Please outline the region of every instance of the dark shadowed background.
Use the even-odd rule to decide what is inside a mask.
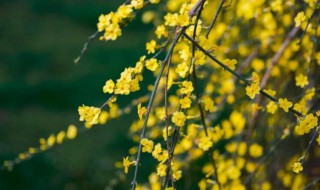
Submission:
[[[140,21],[141,14],[137,16],[136,20],[123,30],[123,35],[118,41],[107,43],[95,40],[78,66],[73,63],[73,59],[77,57],[88,37],[96,31],[96,24],[99,15],[116,9],[123,1],[84,0],[80,1],[62,0],[58,1],[54,0],[42,1],[38,0],[22,1],[14,0],[10,1],[1,1],[0,6],[0,108],[0,162],[9,159],[13,159],[21,152],[25,151],[31,146],[36,147],[39,143],[39,138],[43,137],[47,138],[51,133],[55,134],[61,130],[66,130],[69,124],[81,125],[77,111],[78,106],[83,104],[88,105],[99,106],[109,97],[102,93],[102,87],[107,79],[116,79],[125,67],[134,65],[141,55],[145,53],[144,46],[150,32],[152,25],[143,25]],[[114,163],[122,160],[123,156],[127,155],[128,148],[132,146],[127,134],[131,121],[137,116],[134,114],[122,119],[110,121],[104,126],[98,126],[81,134],[74,140],[66,142],[50,150],[36,155],[32,158],[14,167],[13,171],[0,171],[0,189],[103,189],[115,175]],[[126,105],[132,98],[128,96],[120,100],[120,105]]]

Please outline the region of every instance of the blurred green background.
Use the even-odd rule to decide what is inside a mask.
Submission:
[[[69,124],[82,125],[78,120],[77,108],[81,104],[99,106],[109,97],[102,93],[102,87],[107,79],[116,79],[125,66],[132,66],[145,51],[143,46],[147,40],[153,25],[143,25],[140,21],[141,14],[138,14],[136,20],[123,30],[123,35],[118,41],[105,43],[95,40],[78,66],[73,63],[73,59],[77,57],[88,37],[96,31],[97,19],[99,15],[116,9],[123,1],[81,0],[83,1],[57,0],[42,1],[38,0],[22,1],[14,0],[10,1],[1,1],[0,16],[1,21],[0,52],[0,161],[14,158],[21,152],[25,151],[31,146],[38,146],[38,140],[42,137],[47,138],[50,134],[65,130]],[[126,120],[114,120],[109,122],[104,126],[99,126],[80,134],[74,141],[67,141],[62,145],[40,154],[14,167],[13,171],[0,171],[0,189],[104,189],[115,176],[114,162],[122,160],[123,156],[127,155],[127,151],[132,145],[127,135],[130,123],[137,115],[133,114],[128,116]],[[120,99],[120,107],[125,105],[132,99],[130,96]],[[130,183],[132,175],[127,181]]]

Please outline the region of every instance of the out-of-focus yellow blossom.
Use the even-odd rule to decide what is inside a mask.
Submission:
[[[260,59],[255,59],[253,60],[251,65],[253,69],[257,72],[259,72],[263,70],[264,68],[264,61]]]
[[[183,27],[189,25],[189,15],[187,14],[180,14],[178,17],[177,23],[178,21],[179,26]]]
[[[284,99],[280,98],[278,101],[279,103],[279,107],[284,108],[282,109],[286,112],[288,112],[290,107],[292,107],[293,103],[292,105],[292,102],[288,101],[285,97]]]
[[[183,109],[190,108],[191,104],[191,102],[190,98],[186,96],[187,97],[185,97],[181,99],[180,100],[181,108]]]
[[[165,27],[164,25],[161,25],[157,26],[155,33],[156,34],[158,39],[160,39],[162,36],[167,37],[168,36],[168,32]]]
[[[198,147],[204,151],[206,151],[213,146],[213,142],[211,141],[210,137],[204,136],[205,137],[201,137],[199,140]]]
[[[182,84],[182,88],[181,86],[180,92],[183,94],[187,94],[191,93],[194,89],[191,81],[183,81]]]
[[[270,101],[267,105],[267,111],[268,113],[273,114],[277,111],[278,107],[276,103],[272,101]]]
[[[161,153],[162,151],[161,144],[159,143],[157,144],[156,144],[153,151],[152,152],[152,156],[157,159]]]
[[[61,131],[57,134],[56,138],[57,144],[62,144],[63,141],[66,135],[65,131]]]
[[[127,174],[130,166],[136,162],[133,161],[132,163],[129,159],[129,156],[125,157],[127,158],[123,158],[123,161],[124,173]]]
[[[303,114],[304,116],[307,112],[307,110],[306,106],[299,103],[295,103],[294,106],[294,108],[293,109]]]
[[[148,1],[152,4],[157,4],[161,1],[159,0],[150,0]]]
[[[306,115],[304,119],[303,117],[295,128],[295,132],[299,135],[308,134],[312,128],[313,130],[313,128],[318,125],[318,117],[314,116],[311,112],[310,114]]]
[[[66,135],[68,139],[74,139],[77,135],[77,129],[75,125],[69,125],[67,131]]]
[[[298,13],[294,20],[295,22],[295,26],[298,27],[300,26],[302,22],[306,20],[306,15],[305,17],[304,11],[303,13],[302,11]]]
[[[142,152],[146,152],[151,153],[153,149],[154,145],[154,142],[151,140],[146,139],[148,138],[143,138],[141,141],[141,145],[143,146],[142,148]]]
[[[167,26],[176,26],[178,22],[178,15],[177,13],[171,14],[173,13],[167,13],[164,17],[166,27]]]
[[[263,147],[256,143],[255,143],[251,145],[250,144],[249,151],[250,156],[255,157],[253,158],[257,158],[260,157],[263,153]]]
[[[276,95],[276,91],[267,89],[265,90],[264,91],[271,96],[275,96]]]
[[[160,163],[157,168],[157,176],[158,174],[161,178],[162,177],[166,175],[167,166],[165,164],[161,163]]]
[[[308,77],[302,74],[299,74],[299,75],[295,77],[296,85],[297,86],[303,88],[309,84],[308,79]]]
[[[131,4],[134,8],[138,10],[139,9],[143,8],[144,2],[144,0],[131,0]]]
[[[109,118],[109,113],[107,111],[103,111],[100,113],[99,120],[99,124],[103,125],[106,124]]]
[[[231,59],[227,59],[223,60],[223,63],[232,70],[236,69],[235,68],[236,63],[237,65],[237,60],[233,59],[229,60]]]
[[[214,103],[212,99],[208,97],[204,97],[203,100],[204,108],[206,111],[213,112],[215,108],[214,107]]]
[[[186,62],[181,62],[183,63],[178,64],[175,70],[175,72],[179,74],[179,76],[183,78],[187,76],[186,75],[189,69],[188,64],[187,66]]]
[[[234,111],[233,111],[230,116],[230,120],[232,124],[235,128],[235,133],[237,133],[242,132],[240,131],[244,128],[246,121],[246,120],[240,112]]]
[[[146,43],[146,49],[148,52],[148,54],[153,53],[155,53],[156,45],[157,45],[155,40],[151,40],[151,41]]]
[[[145,107],[141,107],[141,103],[139,103],[138,106],[137,105],[139,119],[142,119],[143,115],[147,112],[147,108]]]
[[[53,146],[55,144],[56,140],[56,139],[55,135],[52,134],[48,137],[47,142],[48,147],[49,146]]]

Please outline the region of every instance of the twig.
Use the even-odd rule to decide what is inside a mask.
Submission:
[[[272,58],[271,63],[261,81],[260,86],[262,88],[264,88],[266,86],[267,82],[270,77],[271,72],[274,66],[278,61],[281,57],[283,53],[292,40],[296,35],[300,28],[296,27],[289,32],[288,36],[282,44],[280,48],[277,52]]]
[[[140,141],[138,149],[137,156],[135,164],[135,168],[134,177],[132,183],[132,190],[135,190],[137,183],[138,168],[140,161],[141,157],[142,147],[141,140],[144,138],[147,124],[151,109],[160,80],[161,76],[162,76],[163,72],[168,60],[171,55],[176,44],[182,33],[183,31],[184,33],[184,28],[182,28],[175,36],[174,41],[173,41],[169,50],[164,60],[160,71],[155,82],[153,90],[150,97],[146,114],[143,127],[141,133],[140,137]]]
[[[195,14],[196,16],[196,13],[201,5],[202,4],[207,0],[199,0],[195,5],[190,11],[189,13],[189,17],[192,18]]]
[[[303,164],[304,160],[305,162],[306,156],[308,152],[311,147],[311,146],[314,141],[317,134],[319,134],[320,130],[320,126],[318,126],[316,130],[315,131],[315,132],[312,137],[308,144],[307,149],[306,149],[304,154],[301,159],[301,164]]]
[[[207,135],[208,137],[208,132],[206,123],[205,122],[205,117],[204,112],[201,105],[198,87],[195,64],[194,63],[195,59],[194,59],[196,47],[195,44],[192,44],[192,57],[190,67],[193,67],[192,74],[194,82],[196,98],[196,100],[200,114],[201,121],[203,125],[206,137]],[[217,167],[214,160],[211,149],[208,152],[209,159],[213,167],[215,176],[214,175],[213,178],[215,177],[217,183],[219,187],[219,189],[221,189],[221,185],[219,182],[218,178]],[[203,9],[204,3],[203,1],[198,11],[194,27],[193,35],[192,39],[196,40],[196,34],[198,22]]]
[[[169,124],[168,107],[168,81],[170,69],[171,61],[171,55],[168,61],[167,70],[165,76],[166,80],[165,81],[165,86],[164,90],[165,96],[164,94],[165,108],[165,117],[166,133],[167,141],[166,139],[167,149],[168,153],[171,152],[171,149],[169,141]],[[171,161],[172,159],[171,154],[168,154],[168,159],[167,168],[167,172],[169,172],[169,176],[170,174],[173,190],[174,188],[174,181],[172,172]],[[167,181],[166,179],[163,184],[162,188],[165,188]]]
[[[74,59],[74,63],[77,64],[79,63],[82,57],[88,49],[88,48],[91,44],[93,41],[97,36],[97,35],[101,32],[97,31],[95,33],[90,36],[89,36],[88,40],[84,45],[80,53],[76,59]]]
[[[215,23],[218,16],[222,8],[225,1],[226,0],[220,0],[220,3],[218,7],[214,17],[207,31],[205,36],[206,36],[207,39],[213,27],[214,23]]]
[[[320,184],[320,177],[318,178],[317,178],[303,187],[302,190],[309,189],[311,187],[317,185],[315,184]]]
[[[210,53],[200,46],[198,43],[185,33],[182,34],[190,41],[196,45],[199,50],[200,50],[207,56],[212,60],[218,64],[220,66],[235,76],[240,80],[244,82],[246,85],[250,85],[250,82],[238,73],[232,70],[219,60],[216,58]],[[262,89],[259,92],[266,97],[271,100],[277,103],[278,103],[278,99],[272,96],[267,93]],[[289,111],[294,114],[298,115],[298,116],[302,117],[305,116],[301,113],[292,108],[289,108]]]
[[[303,33],[302,33],[298,42],[298,44],[300,44],[304,36],[311,21],[314,15],[316,8],[317,4],[318,6],[319,0],[317,0],[316,4],[315,2],[315,7],[314,7],[311,15],[309,19],[308,20],[307,24],[304,30],[303,29]]]

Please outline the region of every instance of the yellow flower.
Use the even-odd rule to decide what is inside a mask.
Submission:
[[[253,83],[258,83],[259,84],[260,83],[260,79],[259,75],[255,72],[252,73],[252,78],[251,79]]]
[[[179,127],[183,127],[185,124],[186,117],[184,113],[182,112],[174,112],[172,117],[172,121],[175,125]]]
[[[177,13],[171,14],[173,13],[168,13],[164,16],[165,24],[165,25],[170,26],[176,26],[178,22],[178,15]]]
[[[168,151],[167,150],[163,150],[162,153],[163,154],[159,154],[157,159],[158,161],[163,163],[164,162],[168,159]]]
[[[144,2],[144,0],[131,0],[131,4],[135,9],[139,9],[143,8]]]
[[[98,21],[99,19],[98,25],[97,23],[97,27],[100,33],[101,32],[110,24],[111,24],[111,16],[109,15],[102,15],[104,14],[100,15]]]
[[[161,178],[162,177],[166,175],[167,166],[165,164],[161,163],[160,163],[157,168],[157,176],[158,174]]]
[[[211,147],[213,146],[213,142],[211,141],[210,137],[205,136],[201,138],[200,138],[199,142],[198,147],[204,151],[206,151]]]
[[[157,59],[153,58],[152,58],[146,61],[146,68],[150,70],[151,71],[155,71],[158,67],[158,63]]]
[[[121,32],[120,26],[117,24],[114,23],[109,25],[108,26],[105,30],[104,36],[103,36],[105,40],[116,40],[117,38],[117,37],[121,36],[122,33]]]
[[[180,170],[176,170],[178,171],[173,171],[172,177],[173,175],[174,180],[179,180],[182,176],[182,171]],[[173,189],[173,188],[172,187],[172,189]]]
[[[146,107],[141,107],[141,103],[139,103],[137,107],[138,111],[138,115],[141,120],[143,116],[147,111]]]
[[[180,99],[181,108],[183,109],[190,108],[191,104],[191,102],[190,98],[186,96],[187,97],[185,97],[182,99]]]
[[[223,60],[223,63],[232,70],[236,69],[235,68],[236,63],[237,65],[237,60],[233,59],[232,60],[228,59],[224,59],[226,60]]]
[[[203,65],[206,61],[206,57],[204,53],[202,51],[198,50],[195,52],[194,60],[195,58],[195,65]]]
[[[272,101],[270,101],[267,105],[267,112],[271,114],[272,114],[276,113],[274,112],[277,111],[278,107],[276,103]]]
[[[143,138],[141,141],[141,145],[143,146],[142,151],[142,152],[146,152],[151,153],[153,149],[154,143],[152,140],[148,140],[147,138]]]
[[[115,86],[114,82],[110,79],[111,80],[106,81],[105,85],[103,87],[103,92],[106,93],[111,93],[109,94],[113,93],[114,86]]]
[[[131,16],[132,11],[133,12],[132,8],[128,5],[120,5],[122,6],[118,7],[117,13],[116,13],[119,18],[124,19],[125,19]]]
[[[214,110],[214,102],[210,99],[212,98],[206,97],[204,99],[203,97],[204,108],[206,111],[213,112]]]
[[[318,125],[318,117],[314,116],[311,112],[310,114],[306,115],[306,117],[300,120],[299,124],[295,127],[295,132],[299,135],[301,135],[309,133],[311,129],[312,129],[316,126]]]
[[[163,137],[166,142],[167,140],[167,131],[166,127],[165,127],[162,132],[163,133]],[[171,136],[172,134],[172,128],[170,125],[168,128],[168,135]]]
[[[252,83],[251,85],[246,87],[246,94],[252,99],[254,98],[256,94],[260,94],[260,87],[258,83]]]
[[[183,78],[185,77],[187,73],[189,68],[187,64],[185,63],[187,62],[183,62],[179,64],[178,64],[175,70],[175,72],[179,74],[179,76]]]
[[[301,173],[299,172],[303,170],[302,164],[300,162],[296,162],[295,164],[294,162],[293,169],[292,167],[293,172],[297,173]]]
[[[158,39],[160,39],[162,36],[167,37],[168,35],[168,33],[164,25],[159,25],[161,26],[157,26],[155,33],[156,34]]]
[[[159,142],[154,148],[154,150],[152,152],[152,156],[157,159],[158,159],[158,158],[162,151],[161,145]]]
[[[130,94],[130,84],[126,81],[122,80],[118,80],[115,87],[114,93],[117,94],[127,95]]]
[[[296,85],[297,86],[303,88],[308,85],[309,81],[308,83],[308,77],[302,74],[299,74],[299,75],[295,77]]]
[[[183,27],[189,25],[189,15],[187,14],[180,14],[178,17],[178,22],[179,26]]]
[[[131,82],[130,80],[130,90],[131,92],[135,92],[140,90],[139,79],[138,78],[134,78]]]
[[[264,91],[271,96],[275,96],[276,95],[276,91],[272,90],[269,90],[268,89],[264,90]]]
[[[255,157],[253,158],[257,158],[260,157],[263,153],[263,147],[256,143],[252,144],[249,148],[249,152],[250,156]]]
[[[182,60],[187,61],[189,57],[191,54],[188,46],[184,46],[179,52],[179,56]]]
[[[183,94],[187,94],[191,93],[194,89],[192,83],[193,82],[187,81],[183,81],[182,84],[182,89],[181,87],[180,92]]]
[[[49,146],[53,146],[55,144],[56,140],[56,139],[55,135],[52,134],[48,137],[47,142],[48,147]]]
[[[285,97],[284,99],[280,98],[278,102],[279,102],[279,107],[284,108],[282,109],[286,112],[288,112],[289,108],[292,107],[293,103],[292,105],[292,102],[288,101]]]
[[[74,139],[77,135],[77,129],[75,125],[69,125],[67,131],[66,135],[68,139]]]
[[[294,22],[295,20],[295,25],[296,27],[300,26],[302,22],[306,20],[306,16],[305,16],[304,12],[300,11],[302,12],[299,12],[297,16],[295,17]]]
[[[156,41],[155,40],[151,40],[151,41],[146,43],[146,49],[148,52],[148,54],[153,53],[155,53],[156,45]]]
[[[88,122],[89,125],[93,125],[98,123],[99,115],[102,109],[94,107],[93,106],[89,107],[90,106],[86,106],[82,105],[84,106],[79,106],[78,110],[80,117],[79,121],[84,121]]]
[[[152,4],[157,4],[161,1],[159,0],[150,0],[148,1]]]
[[[67,134],[63,131],[61,131],[57,134],[56,139],[57,143],[60,144],[62,143],[66,135]]]
[[[145,58],[146,60],[146,56],[141,56],[139,60],[136,64],[135,68],[134,69],[134,73],[139,74],[142,72],[144,64]]]
[[[125,157],[127,158],[123,158],[123,162],[124,172],[126,175],[128,172],[128,170],[131,165],[135,163],[134,161],[132,162],[129,161],[129,156]]]

